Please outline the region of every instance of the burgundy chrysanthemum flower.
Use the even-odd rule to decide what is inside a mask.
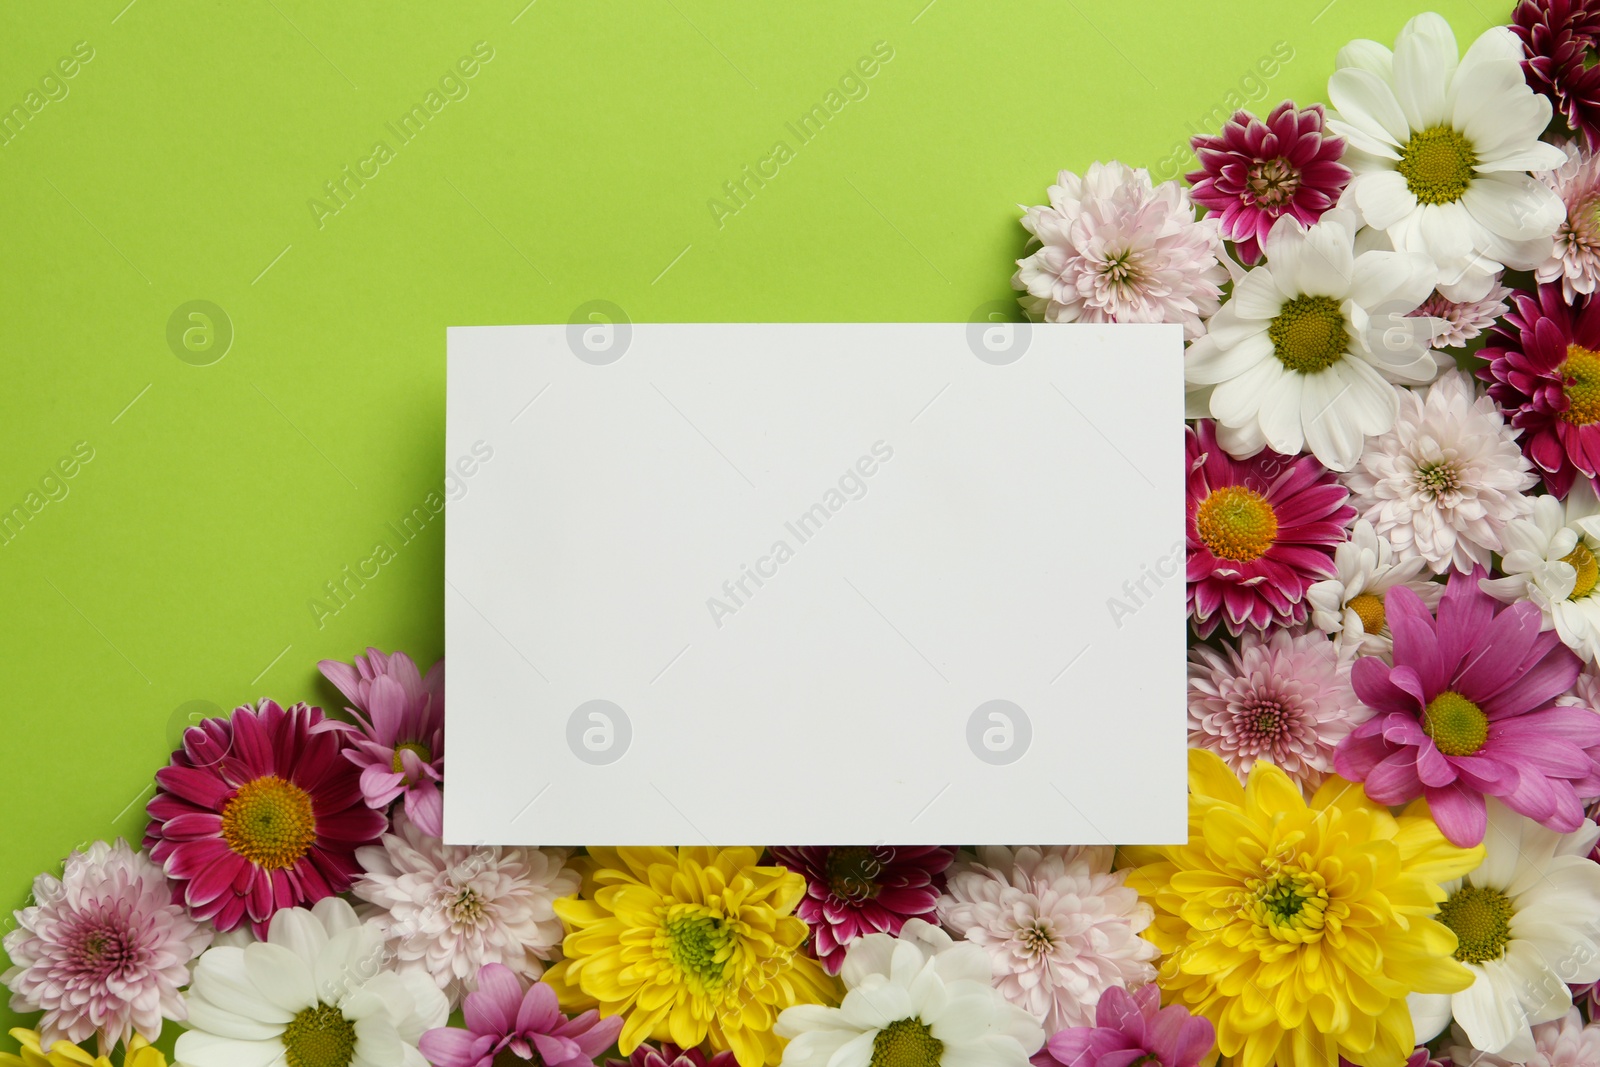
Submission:
[[[1309,613],[1305,596],[1312,583],[1335,575],[1334,553],[1356,513],[1347,503],[1348,491],[1314,457],[1285,457],[1269,450],[1247,460],[1235,460],[1218,446],[1212,421],[1203,420],[1188,429],[1187,575],[1189,611],[1198,634],[1207,638],[1221,622],[1236,637],[1249,627],[1298,624]]]
[[[1522,431],[1520,445],[1551,493],[1564,499],[1578,474],[1593,479],[1600,477],[1600,301],[1585,299],[1573,307],[1565,303],[1559,283],[1540,285],[1537,298],[1521,292],[1514,294],[1514,308],[1491,334],[1491,342],[1478,353],[1490,363],[1476,373],[1489,384],[1486,390],[1514,427]]]
[[[1261,245],[1275,222],[1287,213],[1308,227],[1338,201],[1353,172],[1339,161],[1344,152],[1344,140],[1325,132],[1325,115],[1321,104],[1298,110],[1292,101],[1284,101],[1263,120],[1240,109],[1216,135],[1196,135],[1191,141],[1202,168],[1185,176],[1193,186],[1192,199],[1219,215],[1222,235],[1235,243],[1242,262],[1253,265],[1261,258]]]
[[[813,931],[815,953],[830,975],[838,973],[844,961],[846,946],[863,935],[882,932],[897,936],[906,920],[916,918],[937,925],[936,902],[944,886],[944,873],[956,857],[954,848],[923,846],[772,847],[775,862],[801,874],[807,879],[807,894],[796,910]]]
[[[1600,67],[1592,66],[1589,57],[1600,44],[1600,0],[1521,0],[1514,12],[1511,28],[1522,42],[1526,53],[1523,63],[1524,77],[1531,88],[1547,97],[1572,130],[1582,134],[1591,150],[1600,149]]]
[[[1585,819],[1582,798],[1600,795],[1600,715],[1588,708],[1554,704],[1572,689],[1582,664],[1553,630],[1542,632],[1540,608],[1527,600],[1505,607],[1479,588],[1485,572],[1477,567],[1469,574],[1453,572],[1435,618],[1416,594],[1402,587],[1391,590],[1384,605],[1394,642],[1392,667],[1374,656],[1358,660],[1351,675],[1358,697],[1378,713],[1353,731],[1335,752],[1335,769],[1344,778],[1362,783],[1370,799],[1395,806],[1425,795],[1438,828],[1455,844],[1471,848],[1482,841],[1486,827],[1485,795],[1496,796],[1510,808],[1560,833],[1574,832]]]
[[[346,892],[361,871],[354,850],[378,839],[387,827],[387,817],[363,803],[359,770],[344,756],[345,734],[315,730],[324,720],[322,710],[297,703],[287,711],[268,699],[255,708],[239,707],[229,719],[212,718],[185,731],[182,747],[156,775],[158,791],[146,807],[151,819],[143,842],[171,879],[182,884],[175,894],[196,918],[210,919],[219,930],[232,930],[248,918],[262,939],[276,910]]]
[[[1180,1003],[1161,1008],[1160,991],[1155,983],[1149,983],[1131,993],[1117,986],[1106,990],[1096,1008],[1095,1026],[1065,1028],[1050,1037],[1045,1047],[1032,1057],[1034,1067],[1133,1067],[1197,1067],[1215,1045],[1215,1032],[1212,1023],[1202,1016],[1194,1016]]]

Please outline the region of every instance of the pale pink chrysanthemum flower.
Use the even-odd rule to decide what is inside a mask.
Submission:
[[[989,845],[963,855],[948,871],[946,892],[939,898],[938,911],[942,925],[988,952],[995,986],[1007,1000],[1040,1021],[1048,1035],[1070,1026],[1093,1025],[1096,1005],[1106,988],[1128,988],[1154,979],[1158,948],[1138,935],[1152,923],[1153,911],[1125,881],[1125,872],[1111,870],[1114,851],[1111,847],[1058,846],[1010,848]]]
[[[173,899],[173,888],[160,865],[119,839],[113,846],[99,841],[68,856],[61,878],[41,873],[32,886],[35,904],[16,913],[19,926],[4,938],[4,948],[13,964],[0,978],[13,991],[9,1007],[18,1012],[44,1011],[38,1028],[45,1049],[60,1039],[79,1044],[95,1035],[102,1055],[137,1032],[152,1042],[160,1036],[164,1018],[182,1022],[188,1017],[180,990],[190,982],[190,964],[209,944],[214,933],[209,925],[197,923]]]
[[[1188,190],[1173,180],[1153,187],[1148,171],[1113,162],[1091,164],[1084,177],[1064,170],[1049,191],[1050,205],[1024,208],[1022,223],[1040,247],[1018,263],[1012,287],[1027,293],[1018,300],[1031,317],[1048,322],[1182,323],[1190,340],[1204,334],[1203,320],[1220,307],[1220,287],[1229,280],[1217,217],[1197,221]]]
[[[1556,235],[1553,253],[1535,269],[1536,279],[1542,283],[1561,281],[1565,300],[1570,304],[1579,295],[1593,295],[1600,280],[1600,157],[1569,143],[1561,146],[1567,157],[1566,161],[1554,170],[1539,172],[1537,177],[1556,192],[1566,208],[1566,216]]]
[[[1509,310],[1508,299],[1513,291],[1500,283],[1498,275],[1486,295],[1478,300],[1464,301],[1451,301],[1436,290],[1415,311],[1408,313],[1408,317],[1433,318],[1431,344],[1434,350],[1459,348],[1488,329]]]
[[[1333,769],[1333,752],[1354,726],[1372,714],[1356,697],[1349,680],[1355,650],[1352,645],[1342,656],[1328,635],[1315,628],[1299,635],[1279,628],[1266,636],[1246,632],[1237,647],[1220,652],[1199,644],[1191,649],[1188,673],[1188,740],[1190,747],[1213,751],[1243,780],[1258,759],[1276,765],[1309,794],[1316,789]]]
[[[1600,1023],[1586,1024],[1578,1007],[1573,1007],[1555,1019],[1531,1026],[1531,1053],[1526,1040],[1496,1055],[1476,1049],[1459,1024],[1454,1025],[1442,1051],[1451,1063],[1464,1067],[1600,1067]]]

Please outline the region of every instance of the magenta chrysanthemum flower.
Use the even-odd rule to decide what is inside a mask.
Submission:
[[[1511,28],[1526,49],[1522,67],[1529,86],[1550,100],[1555,111],[1563,117],[1571,129],[1583,135],[1591,149],[1600,149],[1600,71],[1589,60],[1600,43],[1600,3],[1595,0],[1522,0],[1514,10]]]
[[[1031,1059],[1035,1067],[1158,1067],[1197,1067],[1216,1043],[1214,1027],[1207,1018],[1193,1016],[1179,1003],[1160,1008],[1160,990],[1152,982],[1131,993],[1117,986],[1106,990],[1096,1006],[1095,1026],[1063,1029],[1050,1037],[1045,1047]]]
[[[1564,499],[1578,474],[1594,480],[1600,472],[1600,302],[1584,301],[1575,309],[1564,303],[1559,285],[1540,285],[1537,298],[1521,292],[1514,295],[1515,308],[1491,334],[1491,343],[1478,354],[1490,364],[1476,373],[1489,384],[1486,391],[1520,433],[1523,452],[1540,473],[1549,492]]]
[[[659,1049],[646,1045],[639,1045],[626,1061],[608,1060],[607,1067],[737,1067],[736,1057],[730,1050],[710,1055],[699,1049],[684,1050],[670,1043],[663,1042]]]
[[[1287,213],[1308,227],[1335,204],[1351,177],[1350,169],[1338,161],[1344,153],[1344,140],[1325,132],[1325,112],[1320,104],[1298,110],[1292,101],[1284,101],[1264,121],[1240,109],[1216,135],[1198,135],[1191,140],[1202,169],[1187,175],[1194,201],[1220,216],[1221,235],[1234,242],[1241,260],[1248,265],[1259,261],[1267,234],[1278,219]]]
[[[936,902],[944,886],[944,874],[956,855],[954,848],[922,846],[812,846],[804,847],[773,847],[771,853],[777,863],[801,874],[807,879],[807,894],[796,910],[812,929],[814,952],[830,974],[837,974],[844,961],[846,945],[871,932],[898,935],[905,921],[914,917],[937,925]]]
[[[394,800],[403,795],[406,814],[427,836],[442,837],[442,784],[444,763],[444,662],[439,660],[423,678],[414,662],[402,652],[387,656],[376,648],[368,648],[366,656],[357,656],[353,665],[331,660],[318,662],[322,673],[338,687],[352,706],[347,709],[358,724],[356,728],[328,719],[318,729],[348,731],[351,739],[344,756],[361,768],[360,785],[368,806],[385,811]]]
[[[344,892],[360,872],[354,850],[379,838],[388,820],[363,802],[357,769],[343,757],[344,733],[318,731],[322,710],[298,703],[286,711],[270,699],[255,708],[239,707],[229,719],[212,718],[185,731],[182,747],[156,775],[158,792],[146,807],[151,819],[144,842],[172,879],[183,884],[178,896],[196,918],[210,919],[219,930],[232,930],[248,918],[258,937],[265,938],[271,917],[277,910]]]
[[[560,1011],[554,989],[537,981],[525,990],[514,973],[499,964],[487,964],[478,972],[476,990],[466,996],[463,1007],[465,1029],[446,1027],[428,1030],[421,1038],[419,1049],[435,1067],[496,1067],[522,1061],[542,1067],[592,1067],[595,1058],[617,1039],[624,1021],[621,1014],[602,1019],[595,1009],[570,1019]]]
[[[1235,637],[1247,629],[1301,623],[1308,613],[1306,593],[1311,585],[1336,573],[1333,555],[1356,511],[1346,503],[1349,493],[1314,457],[1285,457],[1269,450],[1246,460],[1235,460],[1218,446],[1212,421],[1204,420],[1187,430],[1188,484],[1187,527],[1189,611],[1198,634],[1206,638],[1222,623]]]
[[[1434,1056],[1430,1049],[1425,1046],[1417,1046],[1406,1060],[1402,1067],[1451,1067],[1451,1061],[1447,1058],[1442,1059]],[[1340,1067],[1359,1067],[1341,1056],[1339,1060]]]
[[[1555,705],[1574,685],[1581,663],[1553,630],[1541,633],[1540,608],[1527,600],[1505,607],[1478,587],[1485,571],[1476,567],[1470,574],[1452,573],[1435,619],[1416,594],[1401,586],[1389,592],[1385,607],[1394,641],[1393,668],[1374,656],[1360,659],[1351,674],[1358,697],[1378,714],[1355,729],[1335,752],[1335,769],[1343,778],[1363,783],[1367,795],[1381,804],[1400,805],[1424,795],[1440,830],[1456,845],[1469,848],[1483,841],[1486,825],[1485,795],[1496,796],[1510,808],[1560,833],[1572,833],[1585,819],[1582,798],[1600,795],[1600,715],[1587,708]]]
[[[9,1007],[18,1013],[45,1012],[38,1027],[44,1049],[59,1041],[79,1043],[96,1034],[102,1055],[137,1032],[149,1041],[160,1037],[164,1018],[182,1021],[187,1015],[180,989],[189,983],[189,965],[210,943],[212,930],[193,921],[173,900],[172,887],[158,864],[119,839],[113,846],[99,841],[67,858],[61,879],[42,873],[33,883],[34,904],[16,913],[19,927],[5,936],[4,947],[13,964],[0,978],[13,991]]]

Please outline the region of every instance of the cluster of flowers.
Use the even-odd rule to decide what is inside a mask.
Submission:
[[[1046,321],[1182,323],[1188,340],[1189,842],[1167,847],[514,848],[442,843],[444,671],[378,652],[320,667],[349,701],[348,717],[265,701],[191,728],[157,780],[142,848],[96,842],[41,878],[4,943],[14,1010],[43,1013],[0,1067],[107,1067],[120,1043],[125,1067],[167,1067],[155,1046],[166,1020],[182,1024],[175,1055],[183,1067],[769,1067],[1164,1067],[1302,1065],[1600,1067],[1600,550],[1600,66],[1600,0],[1522,0],[1512,19],[1461,50],[1442,17],[1419,15],[1390,47],[1358,40],[1339,52],[1326,108],[1288,103],[1195,140],[1200,169],[1182,186],[1115,163],[1064,174],[1023,224],[1039,243],[1014,276],[1026,311]]]

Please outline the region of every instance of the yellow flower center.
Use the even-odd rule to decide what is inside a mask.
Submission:
[[[1600,421],[1600,354],[1572,343],[1567,349],[1567,358],[1557,370],[1564,382],[1563,393],[1568,402],[1568,408],[1559,414],[1562,420],[1572,425],[1585,426]]]
[[[296,785],[276,776],[269,775],[243,784],[225,805],[221,817],[221,835],[233,851],[258,866],[269,870],[292,867],[309,851],[317,836],[312,800],[308,793]]]
[[[1456,934],[1459,943],[1454,956],[1460,962],[1481,963],[1500,958],[1505,953],[1510,937],[1510,922],[1515,910],[1505,893],[1494,888],[1463,885],[1442,904],[1437,919]]]
[[[414,753],[423,764],[431,763],[431,751],[427,746],[420,743],[408,742],[395,746],[392,762],[392,769],[394,773],[404,773],[402,753],[408,751]],[[408,784],[414,784],[408,780]]]
[[[1362,624],[1364,632],[1368,634],[1380,634],[1386,623],[1385,606],[1380,594],[1362,593],[1351,599],[1347,606],[1356,613]]]
[[[1454,756],[1472,755],[1481,748],[1487,739],[1488,727],[1487,717],[1478,705],[1452,690],[1445,690],[1432,699],[1425,708],[1422,719],[1422,729],[1434,742],[1441,753]]]
[[[708,913],[700,912],[676,916],[664,923],[660,937],[664,939],[666,955],[684,975],[697,982],[702,991],[714,991],[722,986],[725,976],[725,969],[736,946],[736,936],[722,918]]]
[[[914,1017],[894,1021],[875,1034],[869,1067],[939,1067],[943,1051],[943,1043],[931,1035],[931,1028]]]
[[[1254,879],[1246,883],[1251,893],[1244,906],[1245,917],[1276,940],[1297,943],[1320,940],[1330,901],[1322,875],[1314,871],[1307,871],[1293,864],[1285,864],[1264,879]]]
[[[1406,180],[1408,189],[1420,203],[1435,205],[1452,203],[1461,199],[1471,182],[1478,161],[1472,143],[1459,132],[1447,126],[1439,125],[1414,133],[1402,150],[1397,169]]]
[[[1196,523],[1198,535],[1215,556],[1237,562],[1249,562],[1259,558],[1273,545],[1278,528],[1275,512],[1264,496],[1243,486],[1223,486],[1210,494],[1201,502],[1197,510]]]
[[[355,1056],[356,1034],[353,1024],[345,1019],[338,1008],[324,1004],[301,1010],[288,1025],[282,1036],[287,1067],[349,1067]]]
[[[876,877],[882,870],[882,865],[871,848],[858,846],[834,848],[829,854],[826,863],[826,874],[832,894],[840,899],[856,901],[875,899],[882,889],[876,882]]]
[[[1268,326],[1268,336],[1273,344],[1276,357],[1287,369],[1304,374],[1312,374],[1325,370],[1343,358],[1348,348],[1349,339],[1339,303],[1330,296],[1302,296],[1287,301]]]
[[[1576,574],[1574,588],[1568,599],[1577,600],[1589,596],[1600,581],[1600,561],[1581,539],[1571,552],[1560,559],[1575,568]]]

